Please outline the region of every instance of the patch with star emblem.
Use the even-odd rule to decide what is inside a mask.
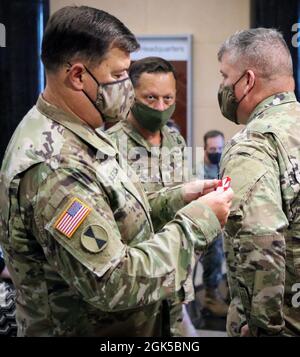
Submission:
[[[94,253],[98,253],[104,249],[106,247],[107,243],[108,236],[107,232],[102,226],[98,225],[89,225],[89,226],[85,228],[81,235],[81,242],[83,247],[89,252]]]

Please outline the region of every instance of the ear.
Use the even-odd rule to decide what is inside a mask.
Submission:
[[[68,68],[67,72],[67,76],[69,83],[72,87],[74,89],[79,91],[83,90],[83,76],[86,72],[86,71],[83,64],[79,63],[76,63],[74,64]]]
[[[254,86],[256,78],[255,74],[252,70],[248,70],[246,74],[247,84],[247,85],[244,91],[244,94],[248,94],[252,89]]]

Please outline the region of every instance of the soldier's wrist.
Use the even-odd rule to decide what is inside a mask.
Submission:
[[[220,223],[213,211],[207,206],[198,201],[193,201],[185,207],[178,212],[188,217],[197,227],[202,233],[206,241],[206,246],[212,242],[221,232],[221,228]],[[195,241],[195,248],[202,250],[203,246],[203,242],[199,242]]]

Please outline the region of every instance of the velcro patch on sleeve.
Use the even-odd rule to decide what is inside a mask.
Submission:
[[[65,210],[62,213],[57,220],[54,225],[55,229],[56,229],[67,237],[71,238],[75,232],[89,214],[91,212],[91,208],[75,197],[72,200]]]
[[[103,227],[99,225],[91,225],[87,227],[86,227],[82,233],[81,236],[81,243],[82,245],[88,252],[93,253],[98,253],[102,251],[107,245],[108,238],[108,234],[104,227]]]

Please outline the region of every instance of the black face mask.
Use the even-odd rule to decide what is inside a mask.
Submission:
[[[211,163],[215,165],[219,165],[221,159],[221,155],[223,154],[220,153],[208,153],[208,158]]]

